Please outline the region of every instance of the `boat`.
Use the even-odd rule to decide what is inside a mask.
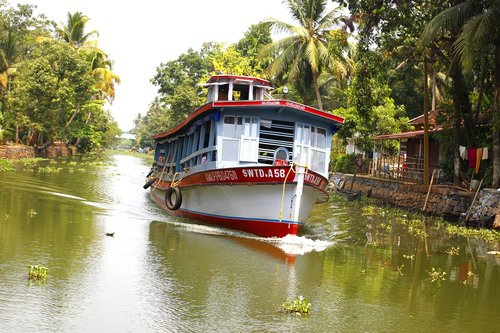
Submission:
[[[183,121],[174,127],[154,135],[155,149],[153,166],[144,188],[149,188],[152,199],[170,215],[192,219],[206,224],[239,230],[263,237],[283,237],[289,234],[295,235],[305,223],[314,204],[327,201],[328,170],[332,136],[344,122],[344,118],[286,99],[273,99],[269,93],[272,88],[269,81],[260,78],[235,75],[214,75],[203,85],[207,91],[207,102],[195,110]]]

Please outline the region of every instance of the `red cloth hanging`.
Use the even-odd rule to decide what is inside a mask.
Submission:
[[[475,169],[476,167],[477,149],[475,148],[469,148],[467,149],[468,159],[468,167],[471,169]]]

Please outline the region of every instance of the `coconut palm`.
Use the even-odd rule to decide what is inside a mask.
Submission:
[[[275,56],[274,60],[267,69],[268,73],[273,77],[286,75],[287,81],[292,82],[308,71],[311,77],[319,108],[323,109],[318,79],[323,71],[339,74],[345,73],[344,58],[338,48],[329,48],[327,44],[328,36],[333,29],[339,27],[344,18],[340,14],[339,7],[327,12],[327,0],[285,0],[294,20],[298,22],[297,26],[270,17],[261,23],[267,24],[278,33],[284,33],[288,36],[264,46],[260,53],[260,57]],[[303,67],[305,62],[308,68]]]
[[[500,23],[500,0],[488,0],[482,1],[466,0],[443,11],[433,18],[426,27],[422,37],[428,40],[444,29],[455,29],[460,31],[454,42],[454,54],[455,60],[460,60],[466,69],[470,69],[474,60],[478,54],[484,54],[493,49],[495,68],[494,107],[493,140],[493,187],[500,187]]]
[[[113,102],[115,95],[115,84],[119,84],[121,81],[120,77],[112,71],[113,62],[109,59],[106,53],[96,47],[92,47],[90,48],[86,48],[85,50],[91,64],[92,71],[95,81],[94,86],[99,90],[100,94],[100,98],[106,99],[111,103]]]
[[[67,42],[71,45],[76,48],[83,46],[87,42],[94,36],[98,36],[98,32],[94,30],[88,33],[85,32],[86,25],[90,18],[86,16],[80,12],[76,12],[72,14],[68,12],[68,19],[66,24],[62,24],[61,27],[56,28],[56,34],[62,39]]]
[[[17,36],[13,33],[10,30],[7,35],[7,38],[4,44],[0,46],[0,93],[8,90],[10,78],[15,74],[16,70],[15,63],[17,55]]]

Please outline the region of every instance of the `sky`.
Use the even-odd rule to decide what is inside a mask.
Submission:
[[[121,84],[116,87],[116,97],[109,109],[123,131],[127,131],[133,128],[133,120],[137,118],[138,113],[145,114],[157,93],[156,87],[150,83],[159,65],[175,59],[190,48],[198,50],[204,42],[234,43],[241,39],[251,24],[255,24],[268,17],[273,17],[283,21],[292,22],[286,6],[279,0],[254,0],[250,1],[234,0],[147,0],[137,1],[115,0],[22,0],[10,2],[37,5],[36,14],[45,14],[47,18],[58,23],[67,23],[67,13],[79,11],[90,18],[87,31],[98,30],[99,48],[106,52],[114,62],[113,71],[121,77]]]

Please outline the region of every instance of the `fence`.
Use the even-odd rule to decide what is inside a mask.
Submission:
[[[424,170],[423,158],[415,158],[400,156],[392,157],[394,156],[389,156],[379,155],[379,157],[374,159],[372,163],[370,173],[374,176],[380,178],[385,178],[418,183],[423,183],[423,168]],[[430,165],[430,174],[434,169],[438,169],[438,178],[439,176],[439,170],[437,165]]]

